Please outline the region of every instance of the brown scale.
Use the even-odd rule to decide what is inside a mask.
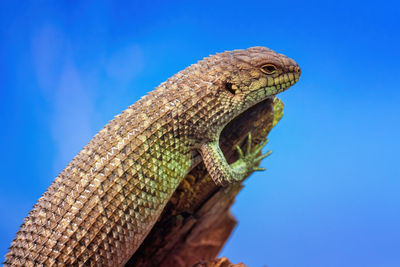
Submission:
[[[121,266],[132,256],[156,221],[170,197],[185,175],[191,168],[193,151],[199,148],[202,143],[217,137],[222,128],[237,115],[260,101],[241,103],[235,108],[231,108],[238,103],[238,98],[226,90],[226,82],[234,83],[244,96],[249,93],[250,84],[262,76],[259,69],[261,63],[270,60],[282,65],[282,71],[298,69],[297,64],[293,61],[262,46],[248,49],[224,52],[204,59],[173,76],[153,91],[142,98],[107,124],[71,162],[59,175],[39,200],[23,223],[6,256],[5,266],[31,266],[43,264],[47,266],[64,265],[98,265]],[[217,173],[216,169],[209,169],[210,173]]]

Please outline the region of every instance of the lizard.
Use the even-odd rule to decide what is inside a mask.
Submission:
[[[219,146],[219,136],[224,127],[237,116],[258,103],[288,89],[300,79],[301,69],[294,60],[265,47],[251,47],[214,54],[201,60],[174,75],[118,115],[99,131],[55,179],[31,210],[18,231],[5,258],[4,266],[123,266],[136,251],[159,217],[164,207],[182,179],[194,165],[196,154],[200,154],[210,176],[217,185],[222,186],[242,181],[251,171],[260,170],[259,162],[271,153],[260,154],[267,140],[252,148],[249,144],[244,152],[238,147],[239,160],[228,164]],[[250,132],[248,143],[252,140]]]

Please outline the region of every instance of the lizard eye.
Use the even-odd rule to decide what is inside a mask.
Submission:
[[[262,66],[261,67],[260,69],[263,73],[268,74],[273,74],[277,71],[277,67],[275,65],[271,64],[266,64]]]

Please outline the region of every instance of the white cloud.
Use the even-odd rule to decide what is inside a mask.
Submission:
[[[52,135],[58,150],[58,155],[55,161],[55,170],[61,170],[70,161],[93,136],[92,123],[94,109],[93,104],[93,98],[89,92],[82,84],[78,72],[73,63],[68,61],[65,66],[60,78],[59,85],[55,91],[54,106],[54,112],[52,118]]]
[[[120,50],[111,55],[111,56],[106,67],[107,74],[112,78],[117,80],[119,82],[128,82],[134,78],[138,74],[142,71],[144,64],[144,58],[143,53],[139,46],[135,45],[131,45]]]
[[[33,35],[31,43],[33,61],[36,73],[38,83],[43,95],[47,101],[51,101],[54,96],[54,88],[57,86],[65,60],[65,52],[67,45],[63,32],[53,25],[48,24],[42,27]]]
[[[33,62],[36,70],[38,84],[42,94],[50,106],[52,111],[49,117],[49,125],[54,143],[48,145],[54,145],[57,152],[53,163],[53,167],[56,173],[62,170],[75,155],[86,145],[93,135],[92,125],[94,110],[92,88],[88,82],[84,83],[81,78],[85,76],[79,70],[73,60],[73,50],[70,42],[65,36],[62,30],[53,25],[48,24],[40,28],[34,35],[31,42]]]

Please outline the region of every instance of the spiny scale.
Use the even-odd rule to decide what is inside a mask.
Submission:
[[[58,265],[91,266],[123,266],[140,245],[156,221],[175,189],[192,166],[192,153],[201,143],[210,131],[216,131],[244,110],[227,110],[226,105],[230,105],[230,99],[220,97],[220,83],[239,68],[243,69],[242,62],[232,58],[232,52],[227,52],[206,58],[175,75],[109,122],[69,164],[56,178],[26,218],[11,245],[5,261],[5,266],[54,266]],[[248,57],[257,60],[257,55],[270,57],[285,61],[292,69],[293,61],[262,46],[245,50],[236,50],[238,57]],[[260,77],[250,72],[238,74],[237,80],[244,86],[249,86]]]

